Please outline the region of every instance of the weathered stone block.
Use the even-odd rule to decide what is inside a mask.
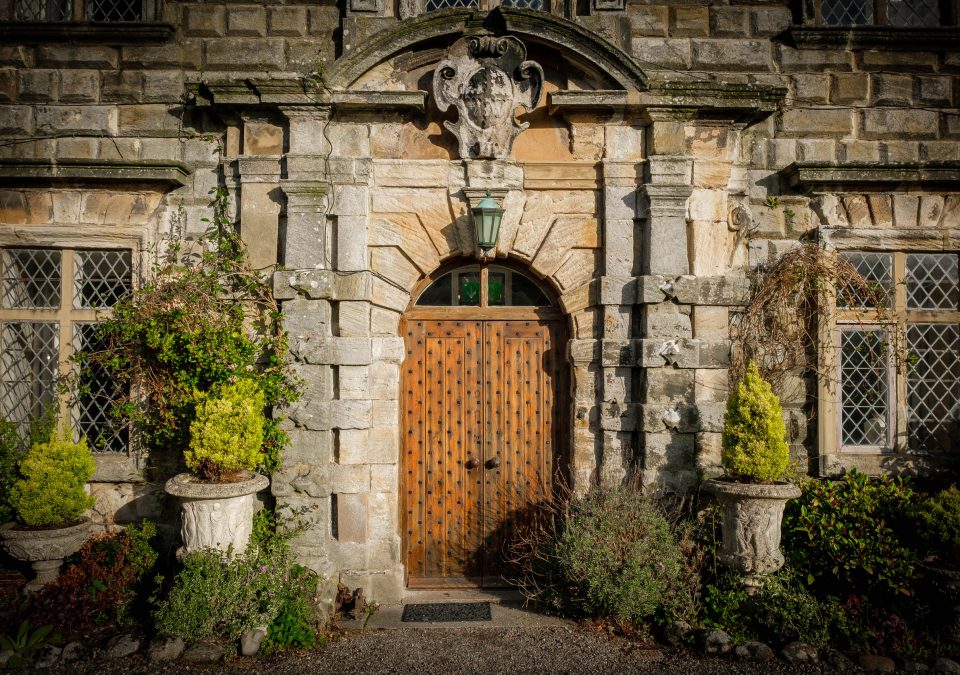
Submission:
[[[852,112],[842,109],[835,110],[827,109],[802,108],[794,108],[782,112],[780,128],[784,134],[842,136],[852,134]]]
[[[340,366],[338,369],[338,385],[337,398],[344,399],[367,399],[371,398],[369,394],[369,369],[367,365],[361,366]]]
[[[694,307],[692,317],[693,336],[698,339],[713,338],[725,338],[729,336],[729,308],[724,306],[715,306],[702,305]]]
[[[380,464],[371,466],[371,490],[375,492],[384,492],[390,494],[396,494],[399,483],[399,468],[397,464]]]
[[[142,90],[143,72],[138,70],[103,71],[100,90],[102,103],[135,103],[142,101]]]
[[[367,338],[323,337],[315,337],[309,336],[305,339],[291,340],[291,354],[307,363],[316,364],[355,365],[367,365],[373,360],[371,340]]]
[[[121,106],[119,112],[120,131],[125,135],[176,137],[180,136],[180,120],[176,113],[167,105],[159,104],[146,104],[142,105],[129,105]]]
[[[710,35],[714,37],[737,37],[741,38],[747,35],[748,15],[748,9],[741,7],[710,7]]]
[[[843,141],[838,144],[838,155],[840,161],[859,162],[875,162],[880,160],[880,144],[875,141]]]
[[[828,90],[828,80],[827,76],[819,74],[799,74],[791,77],[790,79],[795,100],[801,102],[808,102],[821,103],[826,102]]]
[[[689,68],[691,60],[691,48],[689,39],[672,39],[641,37],[634,37],[631,42],[633,55],[641,62],[655,69],[658,68],[685,69]]]
[[[112,106],[89,106],[36,106],[35,111],[37,132],[47,134],[88,133],[92,132],[112,134],[116,134],[118,127],[118,110]]]
[[[693,69],[713,71],[737,71],[741,73],[744,69],[766,71],[771,70],[771,44],[766,41],[742,40],[692,40]]]
[[[934,52],[914,52],[895,50],[863,50],[859,55],[862,70],[905,71],[919,72],[936,70],[938,59]]]
[[[223,6],[202,4],[198,5],[184,6],[185,33],[190,36],[203,37],[216,37],[224,34],[225,18],[225,10]]]
[[[51,43],[40,45],[37,49],[37,66],[44,66],[74,68],[116,69],[118,65],[118,50],[112,47],[96,45],[81,45],[65,43]]]
[[[284,50],[284,42],[282,38],[232,38],[213,38],[206,40],[205,61],[207,68],[219,70],[226,69],[246,69],[279,70],[283,67],[285,55]]]
[[[371,335],[396,335],[399,329],[400,313],[380,307],[372,307],[370,318]]]
[[[852,71],[852,53],[837,49],[794,49],[785,45],[776,45],[775,52],[781,64],[783,72],[810,72],[821,73],[827,71]]]
[[[336,507],[336,525],[335,538],[340,542],[365,543],[367,538],[368,493],[347,493],[339,492],[334,495]]]
[[[854,74],[832,74],[830,81],[830,102],[837,104],[862,103],[865,102],[868,91],[868,76],[861,73]]]
[[[266,35],[266,11],[264,7],[250,6],[228,7],[226,18],[226,27],[228,35],[257,37]]]
[[[370,304],[366,302],[352,301],[343,301],[337,304],[337,321],[338,335],[344,337],[362,337],[370,335]]]
[[[914,96],[914,80],[912,76],[908,75],[882,74],[870,74],[871,102],[875,105],[910,105]]]
[[[778,34],[782,32],[793,23],[790,8],[783,6],[766,6],[752,9],[750,13],[750,21],[752,34],[755,36],[770,36]]]
[[[400,372],[399,367],[396,363],[380,362],[374,362],[370,367],[370,398],[377,400],[393,400],[397,399],[399,394]]]
[[[339,215],[336,219],[336,260],[337,269],[344,271],[356,271],[369,269],[367,248],[368,234],[368,219],[366,215]]]
[[[693,401],[694,391],[694,371],[685,369],[659,368],[650,368],[645,372],[644,388],[644,400],[649,402],[672,403],[687,403]]]
[[[953,84],[954,78],[945,76],[921,76],[915,79],[919,87],[919,100],[923,103],[934,104],[949,105],[954,101]]]
[[[34,70],[21,70],[16,72],[19,92],[18,99],[21,103],[32,102],[51,102],[57,99],[59,91],[59,70],[36,69]]]
[[[305,34],[307,30],[307,21],[306,8],[293,6],[283,6],[281,7],[270,7],[268,10],[268,31],[270,35],[299,36]]]
[[[164,70],[152,71],[148,70],[143,72],[143,101],[148,103],[157,102],[170,102],[176,98],[177,93],[182,91],[184,86],[184,73],[179,70]]]
[[[912,109],[867,109],[862,112],[862,124],[863,136],[868,139],[927,138],[935,138],[939,125],[938,114],[932,110]]]
[[[669,13],[669,32],[672,37],[680,37],[684,36],[703,37],[707,36],[709,32],[709,7],[681,7],[671,7]]]
[[[697,369],[695,373],[694,387],[695,391],[695,402],[699,403],[722,402],[726,401],[729,391],[729,375],[727,369]]]

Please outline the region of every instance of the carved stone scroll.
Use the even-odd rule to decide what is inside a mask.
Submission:
[[[456,122],[445,121],[443,125],[458,138],[460,156],[465,159],[504,159],[509,156],[514,138],[530,125],[516,123],[515,110],[519,105],[530,113],[538,104],[542,93],[544,77],[542,67],[536,62],[526,60],[526,47],[515,37],[476,36],[460,40],[451,47],[448,58],[439,64],[434,73],[433,92],[439,110],[443,112],[454,105],[460,115]]]

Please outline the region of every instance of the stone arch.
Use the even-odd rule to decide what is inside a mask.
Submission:
[[[611,88],[629,91],[643,91],[647,89],[647,77],[631,56],[603,38],[573,22],[544,12],[501,6],[486,14],[467,9],[450,9],[433,12],[400,22],[394,27],[376,34],[360,48],[343,56],[330,68],[325,78],[327,86],[334,90],[349,90],[363,75],[393,56],[418,45],[444,38],[455,38],[471,34],[490,32],[497,35],[508,33],[516,35],[529,42],[557,48],[576,59],[583,67],[606,75],[611,83]]]

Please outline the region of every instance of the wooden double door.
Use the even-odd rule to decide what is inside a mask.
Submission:
[[[500,586],[504,546],[539,503],[551,497],[564,458],[561,395],[564,385],[563,324],[557,319],[419,319],[411,317],[405,320],[406,358],[403,369],[404,438],[401,489],[401,518],[408,585],[415,587],[470,585]]]

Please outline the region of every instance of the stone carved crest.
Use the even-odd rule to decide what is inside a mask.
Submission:
[[[526,47],[515,37],[475,36],[458,41],[451,47],[448,58],[439,64],[434,73],[433,92],[439,110],[443,112],[454,105],[460,115],[456,122],[445,121],[443,125],[458,138],[460,157],[466,159],[504,159],[508,157],[515,137],[530,125],[516,123],[514,112],[519,105],[529,112],[535,108],[542,94],[544,77],[542,67],[536,62],[526,60]]]

